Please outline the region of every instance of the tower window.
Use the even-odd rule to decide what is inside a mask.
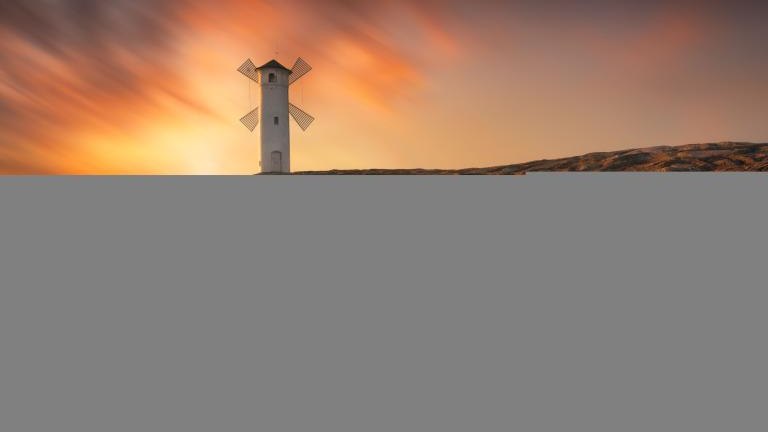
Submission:
[[[270,73],[268,78],[268,82],[271,83],[275,83],[276,81],[276,74],[274,73]]]
[[[277,117],[274,117],[274,125],[279,125],[279,117],[275,116]]]

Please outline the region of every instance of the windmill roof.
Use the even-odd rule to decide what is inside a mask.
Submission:
[[[275,60],[272,60],[267,63],[257,68],[256,70],[266,69],[269,68],[278,69],[282,69],[288,71],[292,71]]]

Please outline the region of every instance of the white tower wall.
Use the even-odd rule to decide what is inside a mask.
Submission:
[[[262,173],[291,173],[290,154],[289,89],[289,71],[278,68],[265,68],[260,70],[261,94],[260,113],[261,167]],[[270,83],[270,74],[274,74],[274,81]]]

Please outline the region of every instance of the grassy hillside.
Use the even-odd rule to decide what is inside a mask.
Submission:
[[[298,175],[523,175],[529,172],[764,172],[768,171],[768,144],[724,142],[726,143],[696,144],[673,147],[667,146],[589,154],[554,160],[542,160],[519,164],[482,168],[474,168],[455,170],[402,169],[398,170],[375,169],[359,170],[338,170],[319,172],[299,172]]]

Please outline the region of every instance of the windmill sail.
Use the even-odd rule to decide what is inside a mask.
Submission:
[[[238,70],[240,72],[244,75],[257,83],[260,83],[259,76],[256,65],[248,58],[241,66]]]
[[[308,73],[312,70],[312,66],[311,66],[301,58],[298,58],[291,71],[289,78],[289,85],[292,84]]]
[[[314,121],[316,119],[310,115],[299,108],[292,104],[289,104],[289,110],[290,114],[301,128],[305,132]]]
[[[252,111],[242,118],[240,120],[241,123],[252,132],[253,132],[259,123],[259,107]]]

